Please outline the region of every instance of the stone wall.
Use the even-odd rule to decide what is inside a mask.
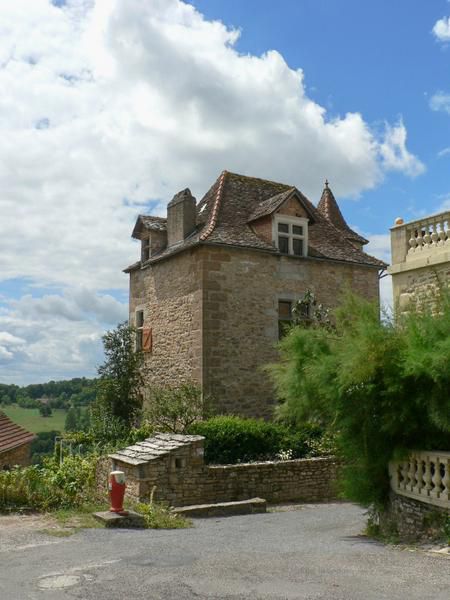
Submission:
[[[144,376],[149,385],[144,392],[148,392],[152,385],[176,385],[192,379],[201,383],[202,351],[202,322],[201,313],[202,301],[201,278],[201,263],[198,259],[198,251],[192,250],[173,256],[170,260],[158,262],[145,269],[133,271],[130,275],[130,323],[134,325],[137,310],[144,310],[144,327],[152,328],[152,352],[144,352]]]
[[[27,466],[31,464],[31,444],[23,444],[23,445],[8,451],[0,453],[0,470],[5,468],[11,468],[16,465],[23,466]]]
[[[275,404],[275,397],[269,377],[264,370],[265,366],[277,360],[278,354],[275,346],[278,340],[278,300],[295,301],[302,297],[307,289],[311,289],[321,303],[330,308],[337,306],[343,291],[348,288],[370,300],[378,300],[378,270],[358,265],[297,257],[269,255],[261,252],[209,246],[203,249],[203,390],[213,397],[219,412],[266,418],[271,415]]]
[[[402,312],[408,310],[411,306],[421,310],[428,308],[433,311],[438,310],[439,296],[442,289],[446,289],[450,284],[450,262],[445,264],[421,267],[396,274],[393,279],[394,285],[394,300],[396,308]]]
[[[127,478],[127,498],[133,501],[148,501],[154,487],[154,501],[168,502],[172,506],[244,500],[258,496],[272,503],[293,501],[312,502],[326,501],[336,498],[336,486],[339,464],[335,458],[317,458],[286,461],[216,466],[203,466],[203,459],[197,448],[202,447],[202,442],[177,452],[176,456],[163,457],[142,467],[132,467],[123,463],[106,459],[100,460],[97,469],[97,480],[100,491],[105,491],[109,471],[115,469],[124,470]],[[177,468],[175,460],[180,461]]]
[[[444,520],[450,513],[447,509],[428,504],[403,496],[391,492],[388,505],[385,511],[379,515],[381,532],[388,537],[397,537],[403,541],[431,540],[442,538],[443,534],[443,526]]]
[[[263,367],[277,360],[278,356],[275,346],[278,340],[278,300],[295,301],[302,297],[307,289],[314,291],[319,301],[331,309],[339,303],[341,293],[348,287],[369,300],[378,300],[378,272],[376,268],[311,258],[272,255],[261,251],[217,246],[206,244],[149,265],[143,269],[132,271],[130,275],[130,322],[134,324],[136,310],[144,310],[144,327],[152,329],[152,351],[144,354],[144,374],[149,386],[176,385],[191,380],[197,381],[205,393],[213,399],[217,412],[257,417],[270,417],[275,403],[274,389]]]

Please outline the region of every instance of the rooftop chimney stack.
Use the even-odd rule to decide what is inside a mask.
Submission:
[[[167,225],[168,247],[172,246],[182,241],[192,233],[196,226],[196,199],[192,195],[188,188],[177,193],[167,206]]]

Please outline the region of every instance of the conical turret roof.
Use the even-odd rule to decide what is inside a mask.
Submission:
[[[344,234],[344,237],[350,241],[354,241],[360,244],[364,245],[368,243],[368,240],[364,238],[349,227],[342,214],[327,180],[326,179],[324,189],[321,198],[317,207],[318,211],[331,223],[340,231]]]

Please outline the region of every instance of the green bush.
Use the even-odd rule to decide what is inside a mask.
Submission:
[[[282,405],[280,411],[282,416],[294,423],[309,420],[321,423],[335,433],[340,451],[346,462],[343,480],[343,490],[347,497],[365,504],[384,503],[389,487],[387,466],[390,459],[411,449],[446,450],[450,449],[450,304],[444,294],[437,315],[412,313],[400,318],[395,325],[389,321],[380,322],[378,306],[349,295],[343,305],[335,314],[335,329],[293,327],[280,343],[281,359],[271,370]]]
[[[310,456],[324,455],[330,452],[320,448],[318,442],[321,438],[322,430],[318,427],[313,425],[293,430],[282,424],[253,419],[247,419],[234,416],[218,416],[192,425],[189,429],[189,433],[205,436],[205,462],[215,464],[231,464],[263,460],[272,460],[280,458],[299,458]]]
[[[57,508],[67,508],[79,506],[86,502],[91,502],[95,497],[95,471],[97,456],[92,455],[85,457],[76,455],[66,457],[60,465],[54,458],[44,460],[43,464],[22,468],[16,468],[10,471],[0,471],[0,510],[11,509],[30,508],[38,510],[45,510]]]

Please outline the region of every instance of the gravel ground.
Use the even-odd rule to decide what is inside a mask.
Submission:
[[[365,521],[363,511],[352,504],[336,504],[304,505],[265,514],[203,520],[196,520],[192,529],[165,531],[143,531],[94,529],[82,531],[70,537],[56,538],[39,530],[51,528],[51,520],[34,517],[0,517],[0,599],[5,600],[75,599],[82,600],[238,599],[371,600],[450,600],[450,560],[448,556],[410,548],[386,547],[361,535]]]

